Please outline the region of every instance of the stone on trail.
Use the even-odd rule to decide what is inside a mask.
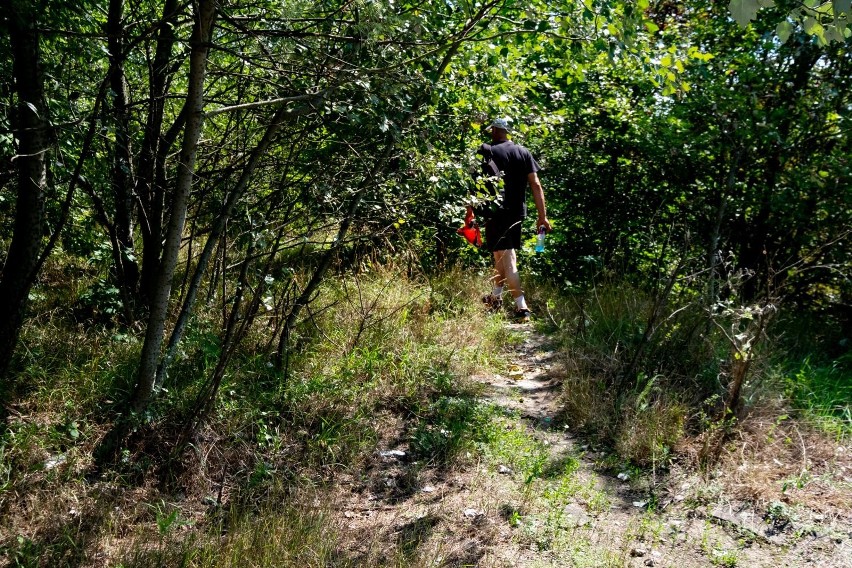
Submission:
[[[406,452],[399,450],[386,450],[384,451],[379,451],[379,455],[384,458],[393,458],[400,459],[406,457]]]
[[[588,525],[591,523],[591,519],[582,506],[573,503],[566,505],[563,509],[563,514],[566,515],[569,526],[579,527]]]

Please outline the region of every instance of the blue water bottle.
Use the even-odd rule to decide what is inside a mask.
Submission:
[[[535,248],[535,252],[539,253],[545,251],[545,234],[546,236],[545,226],[541,225],[539,228]]]

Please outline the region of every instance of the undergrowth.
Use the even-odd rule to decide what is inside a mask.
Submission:
[[[134,330],[77,324],[71,310],[49,310],[29,323],[23,337],[24,350],[12,418],[0,441],[0,554],[15,565],[69,566],[88,560],[108,542],[120,542],[125,566],[265,566],[285,558],[291,566],[359,565],[360,560],[341,557],[335,546],[335,533],[320,510],[304,505],[307,493],[320,491],[343,472],[357,470],[376,450],[377,442],[400,421],[410,422],[411,447],[428,461],[450,465],[460,451],[478,451],[468,432],[476,432],[488,413],[472,403],[464,378],[485,366],[500,366],[495,345],[506,336],[501,322],[479,311],[477,290],[483,286],[479,276],[453,271],[433,280],[401,278],[393,266],[360,276],[341,277],[325,285],[294,332],[285,372],[277,372],[268,353],[270,317],[258,318],[231,363],[211,414],[181,455],[171,451],[202,384],[215,368],[220,352],[215,305],[198,310],[158,400],[139,423],[114,467],[89,480],[93,450],[112,424],[115,409],[131,388],[141,339]]]
[[[571,425],[612,447],[625,459],[644,467],[666,467],[673,448],[681,439],[686,431],[691,410],[700,401],[721,391],[718,377],[721,371],[719,361],[724,351],[711,327],[702,322],[700,312],[677,305],[664,305],[663,316],[649,322],[655,307],[654,298],[647,292],[622,284],[607,284],[566,298],[555,291],[548,291],[549,300],[546,307],[550,326],[561,342],[561,356],[567,370],[563,393],[567,417]],[[687,301],[689,294],[683,291],[683,301]]]
[[[784,386],[785,393],[796,407],[803,410],[819,429],[841,440],[852,435],[852,353],[848,352],[835,360],[822,363],[816,363],[807,358],[786,373]]]
[[[827,339],[803,341],[789,314],[778,325],[756,332],[749,327],[754,309],[729,300],[725,307],[703,308],[702,297],[687,286],[674,286],[669,295],[620,282],[603,282],[586,291],[568,294],[541,284],[534,295],[545,299],[537,309],[544,314],[540,321],[560,340],[562,359],[568,371],[563,390],[568,422],[611,447],[626,460],[643,467],[665,469],[681,441],[694,436],[727,436],[749,409],[784,398],[789,411],[800,411],[806,420],[838,440],[847,439],[852,429],[852,366],[849,351],[833,359],[811,356],[828,352]],[[728,398],[736,369],[747,369],[737,416],[732,416],[723,403]],[[786,349],[791,337],[796,339],[797,350]],[[743,357],[749,357],[749,366],[742,366]]]
[[[384,441],[398,434],[419,467],[448,468],[480,458],[494,470],[503,465],[520,483],[526,500],[506,514],[538,550],[559,550],[580,563],[616,564],[616,557],[596,556],[573,537],[566,505],[579,502],[591,514],[610,507],[606,493],[576,475],[578,456],[551,458],[548,449],[512,415],[475,400],[476,390],[464,379],[480,369],[504,370],[501,348],[517,339],[498,317],[483,315],[478,297],[483,278],[458,271],[431,280],[402,278],[392,266],[359,276],[342,276],[322,288],[291,336],[284,370],[276,370],[270,351],[274,312],[258,318],[233,357],[210,414],[181,454],[174,451],[184,420],[221,354],[217,306],[202,308],[194,318],[158,400],[140,422],[112,468],[92,476],[92,455],[132,386],[141,340],[138,330],[76,321],[74,309],[51,307],[48,291],[38,303],[41,312],[25,327],[9,421],[0,438],[0,552],[12,566],[68,566],[84,564],[105,553],[122,566],[247,566],[279,564],[314,566],[413,565],[405,552],[380,554],[367,545],[366,557],[340,551],[327,490],[344,473],[358,472]],[[530,292],[538,322],[558,341],[560,362],[566,369],[563,390],[566,423],[611,447],[625,461],[642,468],[667,469],[681,440],[710,429],[726,390],[732,355],[730,341],[711,318],[685,286],[660,303],[651,291],[611,282],[572,297],[540,285]],[[846,440],[850,431],[850,360],[848,354],[831,360],[769,356],[770,343],[761,343],[745,387],[746,404],[758,404],[760,394],[780,388],[766,377],[778,376],[786,400],[831,434]]]

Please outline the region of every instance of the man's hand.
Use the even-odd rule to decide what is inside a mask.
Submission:
[[[528,174],[527,178],[530,185],[538,213],[538,218],[536,226],[536,231],[543,226],[545,227],[545,231],[549,233],[553,229],[546,215],[546,209],[542,186],[536,173],[533,172]]]

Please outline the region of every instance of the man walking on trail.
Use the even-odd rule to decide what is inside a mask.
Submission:
[[[491,158],[502,173],[502,204],[485,223],[485,243],[487,250],[493,253],[495,267],[494,286],[492,292],[484,297],[483,301],[490,310],[500,310],[504,286],[508,288],[515,301],[515,320],[529,321],[530,313],[521,284],[517,266],[516,249],[521,247],[521,226],[526,214],[526,188],[528,184],[531,188],[538,215],[536,225],[537,231],[543,227],[546,232],[550,232],[551,226],[547,218],[543,190],[537,175],[541,168],[528,150],[507,138],[510,128],[507,119],[497,118],[486,130],[490,132],[492,143],[479,148],[487,160]]]

